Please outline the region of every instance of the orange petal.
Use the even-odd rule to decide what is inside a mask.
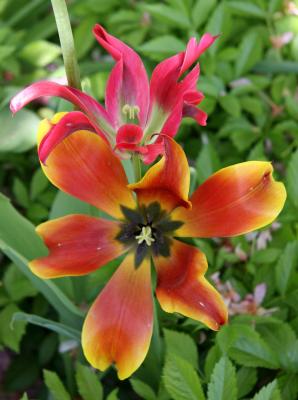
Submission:
[[[182,208],[174,210],[172,218],[184,221],[185,223],[177,232],[178,236],[200,237],[233,236],[243,234],[262,227],[272,222],[278,215],[282,209],[286,198],[286,193],[284,185],[282,183],[274,181],[272,174],[273,170],[272,166],[269,162],[253,161],[239,163],[220,170],[209,178],[195,191],[190,200],[193,206],[191,210],[186,210]]]
[[[153,320],[153,312],[150,273],[150,259],[145,259],[138,269],[134,269],[134,254],[129,254],[97,298],[89,311],[84,324],[82,334],[82,344],[85,356],[92,366],[103,371],[112,363],[116,364],[119,379],[124,379],[130,376],[142,363],[148,351],[152,334]]]
[[[37,228],[37,233],[41,236],[49,250],[49,255],[32,261],[29,264],[30,270],[41,278],[52,278],[73,275],[82,275],[91,272],[122,254],[125,250],[124,246],[115,239],[119,231],[119,224],[113,221],[109,221],[99,218],[91,217],[84,215],[70,215],[41,224]]]
[[[101,209],[111,215],[117,218],[122,217],[120,204],[130,208],[135,208],[135,202],[131,192],[127,187],[127,179],[121,163],[107,143],[99,135],[86,131],[77,131],[66,138],[56,146],[47,158],[46,165],[42,165],[43,171],[51,182],[60,189],[76,197]],[[45,120],[41,122],[38,136],[39,142],[48,131],[53,123],[57,123],[65,113],[60,113],[50,122]]]
[[[163,136],[165,151],[165,156],[157,163],[150,168],[145,175],[139,182],[129,185],[130,188],[136,192],[140,203],[144,204],[148,204],[155,201],[159,201],[162,207],[170,211],[174,208],[180,205],[189,208],[191,205],[188,199],[190,176],[188,163],[183,149],[171,138],[167,136]]]
[[[205,255],[196,248],[178,241],[174,239],[171,249],[171,253],[169,257],[158,257],[154,259],[154,263],[157,270],[158,278],[156,292],[157,297],[163,310],[167,312],[176,312],[202,322],[212,329],[217,331],[221,325],[227,323],[227,309],[220,295],[210,283],[205,279],[204,275],[207,269],[207,261]]]

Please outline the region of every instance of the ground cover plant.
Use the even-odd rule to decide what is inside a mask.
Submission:
[[[0,399],[129,399],[162,400],[217,399],[294,400],[298,397],[298,318],[297,314],[298,292],[297,267],[298,152],[297,148],[298,108],[297,92],[298,2],[278,0],[220,0],[128,1],[74,0],[67,3],[74,35],[83,91],[103,103],[107,80],[114,63],[106,51],[97,44],[91,30],[98,22],[110,33],[126,43],[140,54],[149,75],[158,62],[184,50],[191,37],[201,38],[205,32],[219,36],[200,57],[200,75],[197,88],[205,97],[198,107],[209,116],[207,122],[184,118],[175,137],[186,153],[190,167],[190,193],[218,170],[233,164],[254,160],[273,162],[275,180],[284,182],[287,192],[285,207],[275,222],[255,232],[232,238],[191,239],[188,243],[204,252],[208,261],[207,278],[222,296],[229,311],[229,323],[216,332],[199,322],[181,315],[166,313],[156,302],[154,312],[154,326],[149,351],[140,368],[127,379],[120,381],[114,366],[103,372],[92,369],[82,353],[80,338],[82,322],[91,304],[119,266],[119,258],[89,275],[48,280],[39,279],[28,269],[28,261],[46,254],[46,248],[33,229],[40,223],[70,214],[85,214],[86,218],[99,216],[96,207],[56,189],[48,180],[40,167],[36,147],[37,126],[42,118],[50,119],[60,111],[73,111],[72,104],[58,98],[43,97],[19,111],[12,117],[9,107],[10,99],[24,87],[36,81],[49,80],[55,84],[66,84],[65,71],[55,20],[50,2],[39,0],[9,2],[4,0],[0,5],[1,18],[0,33],[1,113],[0,152],[1,167],[0,228],[1,269],[0,302]],[[128,159],[123,162],[129,182],[134,182],[134,168]],[[140,240],[150,240],[151,236],[144,231]],[[148,165],[142,164],[142,175],[148,170]],[[127,109],[128,114],[138,110]]]

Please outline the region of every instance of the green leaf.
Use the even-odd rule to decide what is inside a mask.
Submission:
[[[36,199],[38,196],[40,194],[48,187],[49,183],[48,179],[46,177],[41,168],[38,168],[35,172],[32,178],[30,186],[30,196],[32,200]]]
[[[288,165],[286,177],[287,183],[287,192],[290,200],[298,209],[298,184],[297,186],[298,178],[298,150],[296,150],[294,154],[292,156]]]
[[[92,30],[93,26],[95,25],[97,21],[97,17],[91,15],[81,21],[80,22],[74,31],[74,39],[76,51],[77,56],[79,60],[85,56],[90,50],[91,49],[93,44],[94,44],[94,36],[89,33],[93,31]]]
[[[268,16],[267,15],[265,11],[255,4],[251,3],[253,2],[244,1],[238,2],[240,1],[228,1],[227,6],[231,11],[233,14],[242,16],[247,18],[254,17],[264,19]]]
[[[174,36],[168,35],[164,35],[150,40],[146,42],[139,47],[139,51],[142,52],[150,57],[157,58],[154,56],[158,55],[157,60],[164,58],[162,57],[170,56],[178,52],[184,51],[186,45],[182,41]]]
[[[220,96],[218,100],[221,106],[226,112],[234,117],[240,117],[241,113],[241,108],[238,98],[231,94],[227,94],[223,96]]]
[[[284,251],[280,257],[275,271],[275,278],[277,287],[280,294],[284,296],[286,294],[291,282],[291,278],[292,278],[295,271],[296,263],[298,258],[297,254],[298,250],[298,245],[297,241],[287,244]]]
[[[142,399],[147,400],[156,400],[157,398],[156,394],[150,386],[144,382],[138,379],[130,379],[130,382],[133,388],[133,389]]]
[[[24,393],[20,399],[21,400],[29,400],[29,399],[26,393]]]
[[[260,39],[260,35],[256,30],[251,31],[244,35],[240,46],[238,55],[235,66],[237,76],[240,76],[251,70],[254,65],[261,59],[262,55],[262,42]]]
[[[225,399],[233,400],[237,400],[237,391],[236,374],[235,369],[233,365],[230,360],[226,357],[222,357],[219,362],[215,366],[211,377],[211,381],[208,386],[208,400],[227,400]]]
[[[173,354],[183,359],[188,362],[196,369],[198,368],[198,355],[196,343],[194,341],[190,336],[184,333],[170,330],[164,329],[165,341],[167,353],[172,355]]]
[[[217,3],[217,0],[208,0],[206,3],[206,0],[197,0],[193,8],[191,13],[193,24],[194,29],[196,29],[196,30],[204,24],[207,20]]]
[[[25,151],[29,149],[35,145],[36,141],[36,134],[39,122],[40,121],[36,114],[29,110],[21,110],[16,114],[12,118],[11,112],[6,108],[0,111],[1,126],[0,137],[0,152],[11,152],[20,153]]]
[[[43,243],[35,232],[34,227],[30,222],[23,217],[15,210],[6,197],[0,194],[0,248],[15,264],[24,275],[29,279],[36,289],[40,291],[57,311],[64,322],[75,328],[81,327],[82,321],[82,314],[72,303],[57,286],[56,284],[49,280],[42,280],[34,275],[28,267],[29,260],[45,255],[47,251]]]
[[[19,54],[19,57],[23,60],[34,66],[43,67],[52,62],[62,53],[60,47],[55,44],[48,42],[44,40],[38,40],[29,43],[23,48]]]
[[[14,178],[12,190],[18,204],[25,208],[27,208],[29,205],[29,197],[28,193],[27,188],[21,180],[16,177],[17,178]]]
[[[281,393],[281,397],[282,399],[291,400],[295,400],[297,399],[298,391],[298,383],[297,374],[283,374],[285,375],[281,375],[278,379],[278,385],[280,389]]]
[[[174,400],[203,400],[205,399],[199,378],[195,370],[190,363],[173,354],[172,354],[167,356],[167,357],[164,369],[164,375],[163,377],[165,386],[167,390],[173,399]]]
[[[0,313],[0,342],[9,348],[17,352],[19,351],[20,342],[25,332],[25,327],[26,325],[23,321],[13,326],[11,323],[15,312],[19,311],[18,307],[13,304],[8,304]]]
[[[76,381],[78,386],[78,390],[83,399],[84,400],[103,400],[103,389],[98,377],[95,373],[90,367],[77,363],[76,366]]]
[[[179,27],[186,29],[190,28],[190,22],[186,15],[175,9],[169,6],[159,3],[161,4],[143,4],[143,9],[149,13],[154,17],[166,25],[172,26],[175,28]]]
[[[245,396],[251,392],[257,381],[257,372],[255,368],[243,367],[241,367],[237,372],[237,381],[238,393],[238,397],[241,398]]]
[[[36,289],[32,284],[20,271],[13,263],[7,269],[4,275],[3,280],[4,285],[7,292],[11,300],[17,302],[27,297],[33,297],[38,293]]]
[[[229,36],[232,26],[231,15],[228,9],[224,3],[220,3],[214,10],[205,28],[205,32],[210,32],[211,34],[216,35],[223,33],[225,34],[219,40],[215,41],[208,51],[213,55],[217,52],[218,47],[224,43],[224,42]]]
[[[57,333],[61,335],[66,336],[76,341],[80,342],[81,338],[81,333],[77,330],[70,327],[64,324],[41,317],[37,315],[24,313],[25,312],[15,312],[13,316],[12,322],[17,321],[25,321],[38,326],[48,329]]]
[[[67,392],[62,382],[56,373],[51,371],[45,370],[43,372],[45,383],[49,390],[54,400],[71,400],[70,394]]]
[[[206,136],[204,139],[203,145],[196,162],[196,168],[198,180],[200,184],[202,183],[217,170],[220,169],[220,162],[217,151],[209,139]]]
[[[106,400],[118,400],[118,393],[119,389],[117,388],[113,390],[112,390],[107,397]]]
[[[227,353],[230,358],[231,358],[241,365],[249,367],[260,367],[277,369],[279,365],[275,354],[260,336],[252,327],[240,324],[235,324],[233,325],[223,327],[217,336],[217,340],[223,353]]]
[[[276,380],[274,380],[274,381],[265,386],[254,396],[252,400],[282,400],[280,394]]]
[[[260,61],[254,66],[253,71],[259,73],[271,74],[274,73],[278,74],[283,73],[287,74],[292,73],[297,74],[298,72],[298,63],[293,61],[283,61],[263,60],[265,61]]]
[[[275,353],[279,360],[279,362],[282,368],[291,372],[298,372],[298,350],[297,341],[295,333],[291,327],[287,324],[277,319],[271,318],[264,319],[257,320],[256,328],[261,335],[264,340],[270,347]]]

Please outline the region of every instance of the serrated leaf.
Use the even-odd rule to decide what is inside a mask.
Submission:
[[[159,3],[161,4],[144,4],[143,6],[144,10],[151,14],[154,17],[163,22],[163,24],[171,26],[185,28],[185,29],[190,28],[190,22],[186,15],[175,9],[169,6]]]
[[[191,364],[194,368],[198,369],[198,354],[197,347],[193,339],[188,335],[184,333],[165,329],[164,331],[166,348],[168,354],[174,354],[185,360]]]
[[[275,272],[275,277],[276,283],[278,290],[282,295],[286,294],[291,281],[291,277],[292,277],[295,270],[296,265],[298,257],[298,244],[296,241],[287,244],[285,249],[279,259]]]
[[[43,371],[43,372],[45,383],[50,392],[53,397],[54,400],[71,400],[70,394],[68,393],[58,375],[54,372],[46,370]]]
[[[83,399],[84,400],[103,400],[103,389],[101,384],[97,376],[94,371],[92,371],[90,367],[77,363],[76,366],[76,381],[78,386],[78,390]]]
[[[258,32],[254,31],[249,31],[243,38],[240,46],[238,55],[235,66],[237,76],[240,76],[251,70],[252,67],[261,59],[262,55],[262,41],[260,40],[260,36]]]
[[[150,386],[144,382],[138,379],[130,379],[130,382],[133,388],[133,389],[142,399],[147,400],[156,400],[157,398],[156,394]]]
[[[218,363],[215,366],[211,377],[211,381],[208,386],[208,400],[227,400],[225,399],[233,400],[237,400],[237,389],[236,374],[235,369],[233,365],[230,360],[226,357],[222,357]]]
[[[275,379],[274,381],[265,386],[254,396],[252,400],[282,400],[280,394],[280,392],[278,388],[277,382]]]
[[[296,150],[294,154],[291,157],[290,161],[288,165],[286,177],[287,181],[287,192],[290,200],[298,209],[298,183],[297,185],[298,179],[298,150]]]
[[[279,365],[275,354],[260,336],[252,327],[240,324],[236,324],[223,327],[217,336],[218,343],[223,353],[226,354],[235,361],[241,365],[249,367],[260,367],[277,369]]]
[[[257,370],[254,368],[245,367],[241,367],[237,372],[237,381],[238,393],[238,397],[241,398],[249,394],[255,385],[257,381]]]
[[[11,264],[7,269],[4,276],[3,280],[5,288],[10,297],[13,301],[17,302],[27,297],[33,297],[38,293],[36,289],[32,284],[19,270],[15,265]]]
[[[118,393],[119,389],[117,388],[113,390],[112,390],[107,397],[106,400],[118,400]]]
[[[166,361],[163,373],[163,377],[165,386],[167,390],[174,400],[204,400],[205,398],[201,385],[199,377],[194,369],[191,364],[179,357],[175,355],[168,355]]]

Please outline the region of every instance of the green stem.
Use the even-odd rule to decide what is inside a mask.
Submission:
[[[139,156],[136,154],[135,153],[132,157],[133,168],[134,170],[135,180],[136,182],[140,180],[142,176],[141,169],[141,162]]]
[[[80,76],[78,64],[76,56],[73,37],[67,8],[65,0],[51,0],[52,5],[54,14],[59,36],[62,52],[66,74],[69,86],[79,89],[81,89]]]

